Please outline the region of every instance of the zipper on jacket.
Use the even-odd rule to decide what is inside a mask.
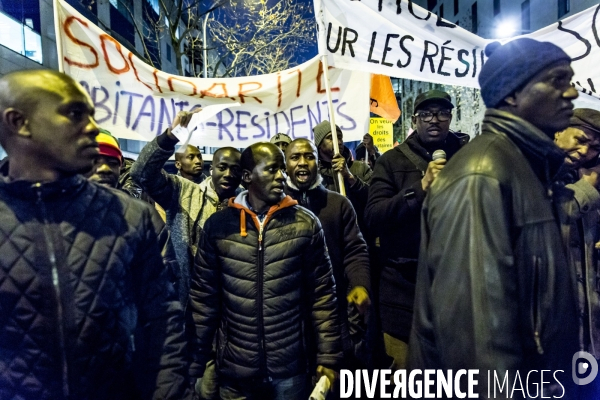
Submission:
[[[42,213],[43,221],[43,232],[46,245],[50,260],[51,265],[52,281],[54,289],[55,299],[57,306],[57,313],[59,336],[59,343],[61,356],[62,370],[62,383],[63,395],[65,399],[69,398],[68,367],[67,363],[63,317],[63,308],[61,298],[60,282],[55,250],[51,235],[48,231],[50,225],[45,205],[42,199],[41,183],[36,183],[32,186],[36,188],[37,198],[37,204]]]
[[[259,354],[260,364],[260,368],[265,374],[264,382],[272,380],[268,376],[268,372],[266,358],[266,349],[264,335],[263,299],[263,285],[264,263],[263,234],[263,221],[257,218],[259,223],[258,252],[258,277],[257,281],[258,291],[258,319],[259,341],[260,350]]]
[[[536,345],[537,351],[540,355],[545,354],[542,346],[540,333],[541,327],[541,319],[539,292],[540,291],[539,286],[540,262],[540,258],[536,256],[533,256],[534,268],[533,295],[533,317],[534,339]]]

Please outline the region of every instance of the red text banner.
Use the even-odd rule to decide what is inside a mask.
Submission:
[[[63,51],[61,62],[66,73],[82,84],[94,101],[97,122],[116,136],[122,138],[148,141],[165,130],[171,123],[177,112],[217,104],[240,104],[240,106],[225,109],[200,126],[191,140],[192,144],[217,147],[225,146],[244,147],[259,141],[267,141],[278,132],[285,133],[294,138],[312,138],[312,128],[320,122],[329,118],[322,65],[317,57],[294,68],[273,74],[247,77],[204,79],[172,75],[153,68],[141,60],[63,1],[58,0],[59,38]],[[360,140],[368,130],[370,74],[362,72],[345,71],[333,68],[328,72],[331,80],[336,123],[344,130],[345,140]]]

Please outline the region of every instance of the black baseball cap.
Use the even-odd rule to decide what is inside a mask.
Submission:
[[[416,97],[414,105],[414,112],[421,108],[430,103],[437,103],[447,107],[450,109],[455,108],[451,101],[451,98],[449,94],[443,91],[439,90],[430,90],[420,94]]]

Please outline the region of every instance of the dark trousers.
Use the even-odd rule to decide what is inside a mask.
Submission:
[[[305,374],[283,379],[273,379],[267,382],[263,382],[258,380],[235,380],[223,378],[220,382],[220,396],[222,400],[306,400],[310,393],[307,376]]]

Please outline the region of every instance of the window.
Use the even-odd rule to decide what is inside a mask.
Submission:
[[[158,0],[147,0],[147,2],[156,13],[158,15],[160,15],[160,10]]]
[[[473,2],[471,9],[472,25],[471,29],[472,33],[477,34],[478,30],[478,11],[477,2]]]
[[[566,14],[570,12],[570,0],[558,0],[558,18],[561,18]]]
[[[135,41],[135,31],[131,16],[127,10],[114,8],[116,7],[111,6],[110,9],[111,33],[118,41],[127,46],[134,47]],[[129,43],[124,43],[123,40],[125,40]]]
[[[171,62],[171,46],[168,44],[166,44],[166,57],[169,62]]]
[[[432,11],[434,9],[437,4],[437,0],[427,0],[427,7],[429,11]]]
[[[497,16],[500,12],[501,11],[500,4],[500,0],[493,0],[494,17],[495,16]]]
[[[0,44],[40,64],[43,62],[42,53],[42,43],[40,34],[24,23],[26,21],[20,21],[0,11]],[[31,25],[35,25],[32,20]]]
[[[444,18],[444,5],[442,5],[444,4],[440,5],[439,10],[439,16],[440,18]]]
[[[132,14],[134,10],[133,7],[133,0],[110,0],[111,7],[111,28],[115,29],[121,22],[122,18],[116,17],[117,21],[113,22],[113,15],[116,15],[112,10],[118,10],[121,15],[129,22],[133,22]]]
[[[521,28],[524,34],[525,33],[529,31],[530,31],[530,0],[525,0],[521,5]]]
[[[459,0],[454,0],[454,15],[457,15],[459,11]]]

